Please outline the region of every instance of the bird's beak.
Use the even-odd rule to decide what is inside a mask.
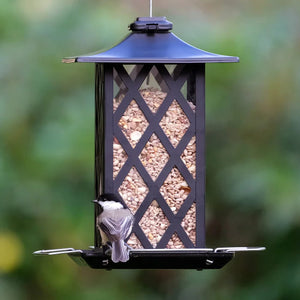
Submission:
[[[94,199],[96,200],[92,200],[91,202],[96,203],[98,203],[98,200]]]

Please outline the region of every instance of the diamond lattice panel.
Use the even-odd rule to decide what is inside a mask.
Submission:
[[[130,236],[129,240],[128,238],[127,244],[132,248],[135,249],[139,249],[143,248],[143,247],[136,235],[133,232]]]
[[[159,107],[164,100],[167,94],[168,90],[168,88],[165,82],[162,78],[159,72],[155,66],[153,66],[150,71],[148,75],[142,84],[139,91],[141,95],[153,113],[156,113]]]
[[[114,95],[113,102],[113,110],[116,111],[116,110],[123,99],[128,90],[124,83],[122,81],[116,70],[114,68],[113,74],[114,78],[113,85],[113,91]]]
[[[166,247],[166,248],[171,249],[178,249],[185,248],[184,245],[178,236],[177,233],[174,233],[168,243]]]
[[[160,192],[166,201],[170,208],[174,213],[177,213],[184,201],[187,197],[190,191],[190,188],[180,173],[177,168],[173,168],[164,183],[160,188]]]
[[[165,98],[167,94],[166,92],[163,92],[158,89],[149,87],[149,88],[142,89],[139,91],[146,103],[153,113],[156,113],[160,105],[161,105]]]
[[[165,66],[171,76],[174,78],[174,71],[176,67],[179,67],[177,65],[173,64],[166,64]]]
[[[148,192],[148,188],[146,184],[144,182],[142,178],[134,167],[129,171],[129,173],[128,174],[122,183],[119,189],[119,192],[128,207],[132,212],[134,215],[135,213],[146,196]]]
[[[168,109],[166,113],[162,119],[159,124],[167,136],[174,147],[176,147],[185,133],[191,124],[185,114],[176,100],[174,100]]]
[[[190,209],[189,209],[182,222],[181,225],[195,246],[196,240],[196,205],[194,202],[193,204]]]
[[[194,136],[190,141],[187,146],[183,152],[181,156],[181,158],[184,163],[193,177],[194,179],[196,176],[196,140]]]
[[[125,151],[122,147],[119,142],[116,138],[114,138],[113,145],[113,178],[115,179],[121,169],[126,161],[128,157]]]
[[[127,64],[123,65],[124,68],[132,80],[135,81],[138,74],[141,69],[142,69],[143,65],[128,65]]]
[[[149,241],[152,245],[155,249],[157,245],[157,244],[160,240],[164,234],[166,230],[169,225],[169,222],[167,218],[160,207],[159,206],[156,200],[154,200],[148,208],[144,215],[140,221],[139,224],[141,228],[144,232]]]
[[[169,158],[169,156],[166,150],[158,138],[155,134],[153,134],[145,146],[140,155],[139,158],[149,174],[154,181],[155,181],[157,177],[167,162]]]
[[[185,82],[181,88],[181,90],[180,90],[185,99],[189,98],[187,96],[187,81],[185,81]]]
[[[188,98],[191,98],[193,95],[188,96],[188,91],[187,82],[185,82],[182,87],[181,90],[180,90],[185,99],[189,100],[188,101],[188,103],[193,112],[195,113],[196,107],[193,102]]]
[[[134,148],[140,139],[144,132],[148,126],[148,122],[145,117],[143,113],[139,108],[135,100],[132,100],[118,123],[120,127],[130,143],[133,148]]]

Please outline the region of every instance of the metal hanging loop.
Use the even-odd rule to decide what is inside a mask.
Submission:
[[[152,0],[149,0],[149,16],[152,17]]]

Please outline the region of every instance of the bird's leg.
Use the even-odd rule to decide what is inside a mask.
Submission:
[[[103,251],[104,254],[110,256],[111,256],[112,248],[112,246],[110,242],[105,243],[107,244],[102,245]]]
[[[125,242],[124,243],[128,250],[130,250],[130,251],[134,249]]]

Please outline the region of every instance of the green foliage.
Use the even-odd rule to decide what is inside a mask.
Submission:
[[[154,3],[154,14],[167,16],[174,24],[174,32],[188,42],[207,51],[239,56],[242,61],[238,64],[207,64],[207,230],[208,246],[267,246],[267,252],[256,254],[240,254],[224,269],[216,271],[115,271],[109,272],[79,267],[66,257],[34,257],[30,254],[35,250],[65,247],[85,248],[93,242],[93,208],[89,202],[93,196],[93,151],[94,125],[93,82],[94,70],[92,65],[66,65],[59,63],[62,57],[90,52],[113,45],[127,34],[127,25],[137,16],[147,14],[147,1],[66,1],[2,0],[0,11],[0,88],[1,92],[0,111],[0,275],[0,299],[183,299],[269,299],[298,299],[300,292],[300,268],[298,251],[300,203],[300,162],[299,158],[300,114],[299,15],[299,1],[290,1],[288,6],[280,1],[263,0],[241,2],[195,1]]]

